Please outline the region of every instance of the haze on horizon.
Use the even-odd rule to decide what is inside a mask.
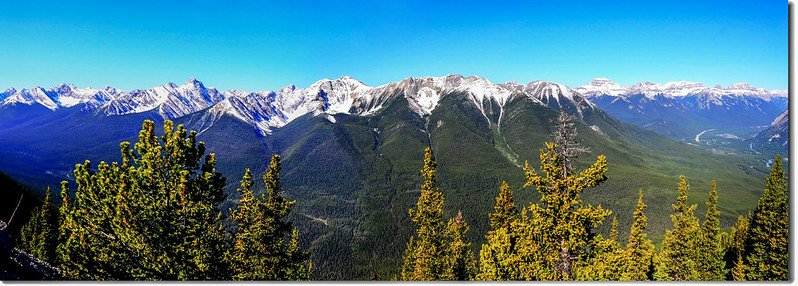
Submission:
[[[222,3],[218,1],[113,3],[94,1],[28,1],[5,3],[0,13],[0,88],[50,87],[65,82],[81,87],[110,85],[124,90],[153,87],[170,81],[181,82],[193,76],[218,89],[271,90],[290,84],[306,86],[319,79],[351,76],[372,87],[411,76],[478,75],[494,82],[548,80],[576,87],[600,76],[627,86],[640,81],[661,82],[686,80],[725,86],[741,81],[768,89],[787,89],[788,53],[787,3],[783,1],[672,1],[652,3],[632,1],[555,3],[508,2],[500,4],[463,1],[454,3],[341,1],[317,3],[311,1]]]

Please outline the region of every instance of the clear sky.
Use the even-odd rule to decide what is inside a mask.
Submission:
[[[63,82],[95,87],[110,85],[123,89],[148,88],[171,81],[181,83],[193,76],[219,89],[272,90],[292,83],[303,87],[321,78],[336,78],[347,74],[369,85],[378,85],[412,76],[457,74],[482,76],[494,82],[548,80],[578,87],[596,77],[607,77],[627,86],[639,81],[661,82],[683,80],[725,85],[740,81],[771,89],[787,89],[788,39],[787,1],[766,0],[734,1],[691,0],[685,1],[464,1],[104,1],[0,1],[0,89],[12,87],[52,86]]]

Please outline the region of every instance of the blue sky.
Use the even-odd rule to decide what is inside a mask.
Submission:
[[[83,87],[112,85],[121,89],[147,88],[171,81],[181,83],[193,76],[220,89],[271,90],[290,84],[305,86],[321,78],[334,78],[349,75],[373,86],[413,76],[457,74],[483,76],[494,82],[548,80],[578,86],[595,77],[607,77],[627,86],[639,81],[661,82],[683,80],[726,85],[742,80],[768,89],[786,89],[788,66],[787,1],[538,1],[503,2],[493,1],[230,1],[34,1],[0,1],[0,88],[46,86],[67,82]]]

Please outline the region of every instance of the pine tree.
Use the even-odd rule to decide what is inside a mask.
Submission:
[[[444,269],[443,280],[454,280],[458,281],[473,280],[476,272],[476,261],[471,250],[471,243],[466,241],[466,236],[469,228],[462,216],[462,212],[458,211],[456,218],[450,220],[447,226],[447,234],[449,238],[447,255]]]
[[[279,155],[274,154],[271,159],[268,170],[263,178],[267,191],[259,198],[255,196],[252,190],[253,182],[251,171],[247,168],[242,179],[240,188],[241,198],[238,206],[232,210],[230,217],[237,227],[233,235],[233,246],[228,255],[233,273],[233,279],[242,280],[309,280],[311,267],[308,254],[300,249],[298,243],[298,230],[285,220],[295,202],[287,200],[280,195],[281,189],[279,178],[279,173],[281,169]]]
[[[787,181],[783,170],[781,157],[777,155],[774,160],[770,174],[767,178],[764,193],[760,199],[752,215],[749,231],[748,239],[745,244],[745,263],[748,267],[745,275],[747,280],[776,280],[785,281],[789,279],[789,251],[788,247],[789,241],[788,233],[789,229],[789,206],[787,188]]]
[[[401,276],[401,280],[441,280],[445,269],[447,247],[446,242],[446,226],[443,216],[443,209],[444,201],[443,194],[438,190],[436,182],[436,164],[431,147],[426,147],[424,158],[424,164],[420,172],[424,179],[421,188],[421,193],[416,208],[408,210],[410,217],[417,227],[415,235],[411,237],[404,255]]]
[[[525,237],[521,240],[529,240],[522,245],[542,252],[542,264],[532,263],[532,265],[542,265],[542,270],[537,266],[522,266],[523,276],[531,280],[569,280],[574,278],[572,274],[577,261],[588,261],[588,258],[596,256],[591,250],[596,244],[593,228],[598,227],[611,212],[599,206],[585,205],[581,198],[581,194],[585,189],[595,187],[606,180],[605,173],[607,169],[606,158],[601,154],[593,165],[575,175],[566,169],[564,154],[570,154],[568,150],[559,146],[555,143],[547,142],[545,150],[540,151],[540,169],[546,176],[541,176],[527,163],[525,167],[527,181],[525,187],[535,187],[541,195],[540,202],[531,204],[526,210],[530,215],[525,217],[526,231],[533,227],[541,230],[532,233],[539,236]],[[529,253],[533,250],[524,250],[518,253]]]
[[[643,212],[647,206],[643,200],[643,190],[640,189],[636,208],[633,214],[634,220],[630,232],[626,247],[623,251],[621,272],[619,279],[621,280],[642,281],[651,278],[647,275],[651,272],[652,266],[652,259],[655,251],[653,243],[647,237],[645,230],[647,226],[647,218]]]
[[[701,280],[724,280],[726,275],[725,270],[725,262],[723,258],[722,234],[720,228],[720,222],[719,220],[720,212],[717,208],[718,196],[715,179],[711,184],[711,188],[706,205],[707,209],[704,221],[701,228],[701,235],[699,241],[699,252],[697,262],[697,268],[699,272]]]
[[[518,256],[515,250],[515,242],[517,239],[512,227],[519,219],[519,214],[514,201],[512,190],[507,182],[502,182],[499,192],[496,198],[496,202],[493,213],[489,215],[490,229],[486,237],[486,243],[482,245],[480,252],[480,262],[479,273],[476,278],[480,280],[495,281],[520,279],[520,273],[517,265],[518,261]]]
[[[674,213],[670,215],[673,225],[672,229],[666,230],[662,245],[662,250],[657,257],[656,271],[654,278],[658,280],[696,280],[700,279],[696,260],[697,256],[696,247],[698,244],[697,238],[700,232],[698,219],[694,215],[694,211],[697,205],[687,205],[687,196],[689,187],[684,176],[679,177],[677,204],[671,205]]]
[[[55,252],[57,244],[56,226],[58,217],[55,213],[56,210],[53,204],[51,188],[47,188],[44,200],[42,205],[34,209],[32,217],[21,229],[21,245],[23,249],[33,256],[44,261],[51,262],[55,262]]]
[[[66,185],[62,191],[64,202],[60,212],[63,220],[59,231],[63,239],[58,248],[60,268],[68,278],[99,280],[167,280],[228,279],[222,251],[226,246],[218,205],[225,197],[223,190],[225,179],[215,168],[216,159],[214,154],[205,155],[205,144],[196,140],[197,132],[188,132],[181,124],[175,129],[171,121],[164,121],[164,136],[155,136],[155,122],[145,120],[137,142],[131,150],[129,142],[120,143],[121,164],[100,162],[94,170],[89,161],[77,165],[74,172],[77,188],[74,201],[68,199]]]

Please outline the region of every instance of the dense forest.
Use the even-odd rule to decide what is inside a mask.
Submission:
[[[469,225],[460,213],[447,219],[443,193],[438,188],[435,156],[432,148],[426,148],[420,174],[420,192],[416,206],[407,212],[415,230],[408,239],[397,280],[789,280],[788,229],[788,182],[780,156],[776,156],[762,196],[752,212],[739,218],[728,231],[720,227],[717,187],[711,184],[703,219],[696,216],[697,205],[687,203],[691,188],[684,176],[680,177],[670,217],[672,223],[659,246],[647,237],[645,191],[640,189],[628,237],[623,244],[613,211],[585,201],[581,196],[607,181],[608,157],[599,154],[594,163],[579,171],[573,162],[588,149],[580,145],[573,118],[563,113],[554,122],[556,129],[540,153],[538,167],[524,163],[525,186],[539,193],[529,204],[517,203],[512,189],[506,182],[499,188],[492,213],[484,213],[490,224],[481,247],[468,240]],[[95,280],[313,280],[313,269],[309,251],[300,246],[302,233],[287,219],[295,202],[282,196],[280,155],[272,155],[262,179],[265,190],[254,190],[253,173],[247,168],[238,188],[239,201],[228,210],[222,210],[227,180],[216,168],[217,158],[196,139],[197,133],[165,120],[162,136],[156,136],[154,121],[144,121],[136,143],[120,143],[120,162],[92,164],[89,160],[75,166],[75,190],[64,181],[58,197],[48,194],[34,211],[16,243],[20,249],[59,268],[62,279]],[[612,228],[606,237],[597,230],[609,220]]]

